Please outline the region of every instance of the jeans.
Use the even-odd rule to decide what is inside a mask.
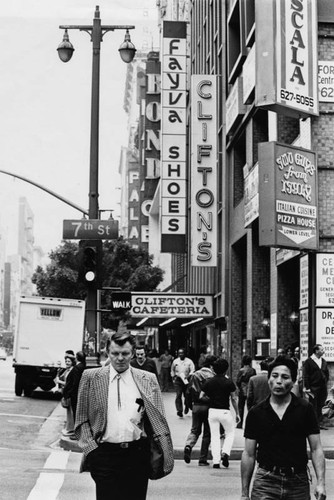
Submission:
[[[210,444],[210,429],[208,421],[208,406],[204,405],[194,404],[192,410],[192,427],[186,441],[186,446],[194,447],[202,431],[202,425],[203,427],[203,434],[200,452],[199,462],[207,461],[208,456],[208,452]]]
[[[221,452],[230,455],[234,439],[235,431],[235,420],[230,410],[211,408],[209,410],[209,423],[211,434],[211,448],[213,460],[213,464],[219,464],[221,457]],[[224,428],[225,432],[225,438],[221,440],[221,424]]]
[[[310,500],[310,493],[309,482],[307,472],[297,473],[290,476],[274,473],[258,467],[254,480],[252,491],[250,496],[251,500]]]
[[[178,412],[182,412],[183,414],[183,409],[182,394],[185,400],[186,388],[187,390],[187,384],[184,384],[181,378],[177,377],[174,381],[174,385],[176,393],[175,404],[177,413]],[[187,408],[186,401],[185,402],[185,409]]]
[[[120,448],[108,443],[101,443],[98,448],[89,453],[87,457],[87,463],[92,477],[96,484],[96,500],[145,500],[147,495],[149,464],[149,446],[148,441],[144,440],[133,448]]]

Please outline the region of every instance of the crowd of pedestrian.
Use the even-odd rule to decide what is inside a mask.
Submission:
[[[134,339],[129,332],[113,335],[107,346],[108,361],[101,368],[86,370],[83,352],[65,351],[65,368],[59,370],[56,383],[64,399],[70,399],[64,434],[77,439],[83,451],[82,470],[89,470],[96,485],[96,500],[107,500],[111,488],[115,499],[145,499],[149,478],[159,478],[170,473],[173,467],[173,453],[169,427],[166,419],[161,392],[169,391],[174,384],[176,415],[180,418],[191,411],[191,428],[185,439],[184,460],[188,465],[191,461],[193,448],[202,434],[198,466],[210,466],[209,451],[211,446],[212,464],[213,469],[228,468],[236,428],[244,428],[245,445],[241,461],[241,500],[277,500],[283,498],[310,499],[307,444],[316,478],[315,495],[318,500],[325,500],[325,460],[320,438],[320,429],[325,429],[323,411],[326,402],[329,373],[322,345],[316,343],[310,356],[302,364],[299,347],[280,347],[275,358],[269,357],[256,364],[249,355],[243,355],[235,383],[228,372],[229,364],[226,359],[214,356],[206,349],[202,350],[196,364],[183,347],[179,348],[174,358],[167,348],[161,355],[155,349],[148,351],[144,345],[135,345]],[[158,450],[153,452],[150,444],[152,435],[163,439]],[[122,477],[136,477],[137,488],[133,491],[134,481],[125,486]]]

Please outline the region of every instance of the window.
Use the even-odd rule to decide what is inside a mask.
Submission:
[[[247,53],[245,43],[245,30],[244,11],[241,7],[241,0],[236,0],[230,11],[227,22],[227,36],[228,58],[228,80],[231,85],[240,73],[243,61],[245,60]]]
[[[234,157],[233,166],[233,174],[234,202],[234,206],[237,206],[243,198],[244,194],[244,171],[243,169],[246,162],[246,139],[245,132],[243,132],[236,144],[233,150],[233,159]]]
[[[245,0],[244,2],[245,16],[245,32],[246,44],[249,48],[253,45],[255,37],[255,0]]]

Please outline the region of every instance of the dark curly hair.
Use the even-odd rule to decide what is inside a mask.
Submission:
[[[269,364],[268,369],[268,378],[269,378],[273,369],[278,366],[285,366],[290,370],[292,381],[295,382],[297,378],[297,372],[298,368],[297,365],[294,360],[284,355],[280,356],[278,356]]]

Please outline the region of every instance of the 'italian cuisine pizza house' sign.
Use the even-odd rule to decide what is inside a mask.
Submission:
[[[274,142],[259,143],[259,245],[316,250],[318,247],[318,222],[316,154],[312,151]]]

